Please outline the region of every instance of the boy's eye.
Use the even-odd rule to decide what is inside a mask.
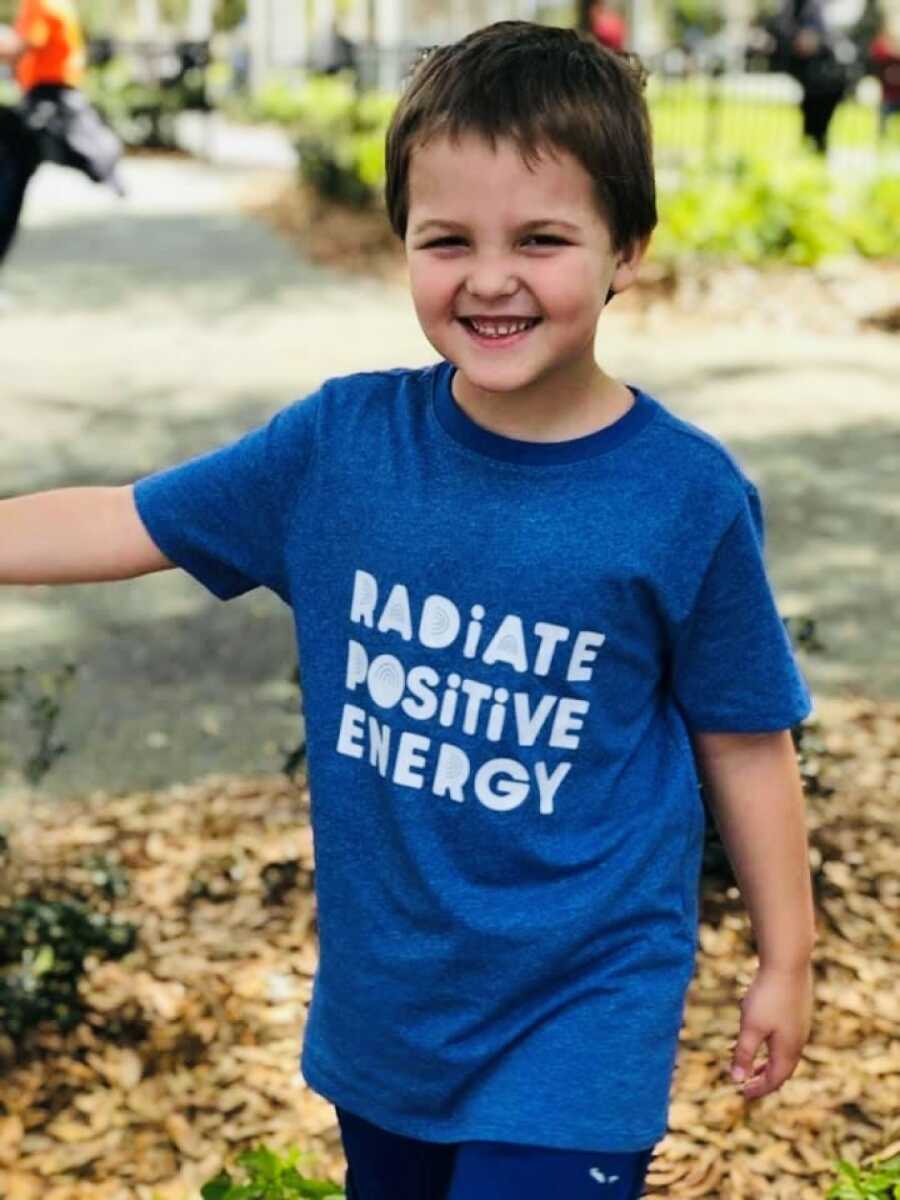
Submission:
[[[455,235],[448,235],[434,239],[423,244],[423,249],[436,249],[457,247],[465,244],[464,240],[461,236]]]
[[[544,234],[532,234],[523,239],[523,244],[527,246],[561,246],[569,244],[565,239],[556,235]]]
[[[527,235],[522,238],[521,245],[525,248],[550,248],[570,245],[568,240],[557,235],[537,233]],[[467,246],[467,242],[465,237],[461,235],[444,235],[421,244],[421,249],[432,250],[454,249]]]

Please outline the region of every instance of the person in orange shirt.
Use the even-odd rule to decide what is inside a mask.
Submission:
[[[20,48],[15,60],[15,74],[22,91],[26,93],[41,85],[79,87],[83,81],[86,64],[85,38],[72,0],[23,0],[12,31],[20,40]]]
[[[80,91],[86,68],[85,40],[73,0],[22,0],[13,26],[0,25],[0,61],[11,65],[23,97],[15,108],[0,108],[0,266],[16,234],[27,185],[41,161],[51,161],[80,169],[96,182],[112,182],[116,187],[115,168],[121,154],[121,144]]]

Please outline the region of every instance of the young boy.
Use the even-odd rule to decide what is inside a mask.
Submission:
[[[568,31],[505,21],[434,52],[419,65],[388,132],[388,210],[406,251],[418,320],[442,360],[435,366],[335,378],[236,443],[123,488],[73,488],[0,503],[0,580],[21,583],[114,580],[180,565],[223,600],[264,584],[294,610],[307,718],[321,953],[301,1063],[307,1082],[337,1106],[346,1151],[350,1200],[634,1200],[654,1145],[663,1135],[684,997],[693,969],[704,820],[695,755],[753,922],[760,968],[744,1000],[732,1072],[749,1100],[776,1090],[793,1071],[809,1031],[814,928],[800,780],[788,730],[809,713],[809,699],[766,580],[758,493],[723,447],[642,392],[607,375],[594,359],[594,333],[606,299],[632,284],[656,219],[650,132],[636,67]]]

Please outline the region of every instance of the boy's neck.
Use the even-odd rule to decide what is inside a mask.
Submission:
[[[595,362],[581,376],[540,382],[536,387],[514,392],[488,392],[473,386],[459,369],[452,378],[452,393],[457,404],[472,421],[488,431],[511,439],[538,443],[563,442],[590,435],[618,421],[634,405],[634,397],[626,386],[603,372]]]

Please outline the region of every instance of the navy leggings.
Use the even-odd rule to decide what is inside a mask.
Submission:
[[[555,1195],[570,1200],[639,1200],[653,1148],[633,1154],[563,1150],[485,1141],[442,1144],[425,1142],[387,1132],[342,1109],[337,1110],[348,1168],[346,1183],[347,1200],[544,1200]]]

